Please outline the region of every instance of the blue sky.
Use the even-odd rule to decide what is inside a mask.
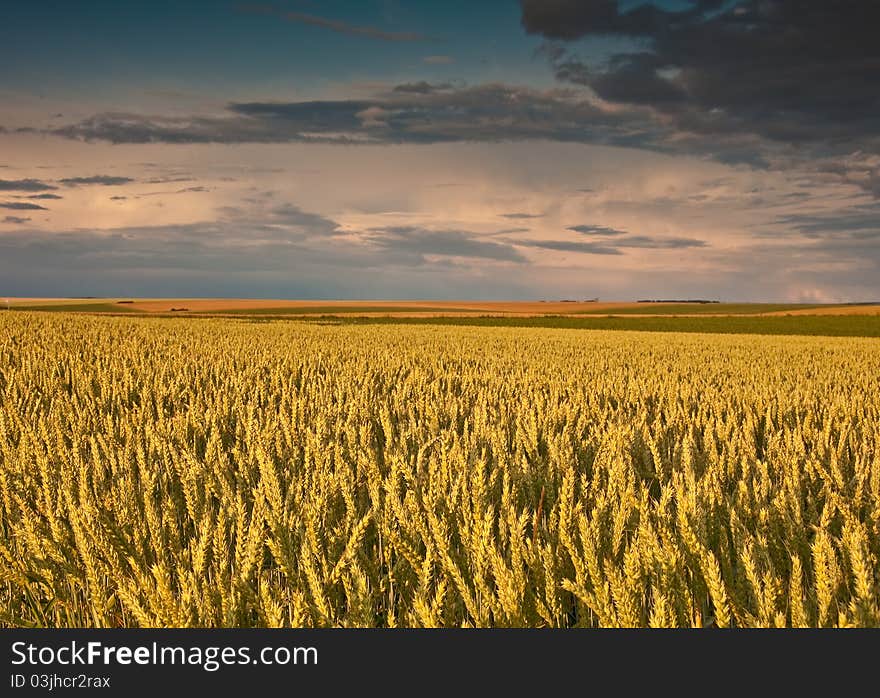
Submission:
[[[394,1],[184,2],[35,2],[4,2],[0,39],[0,293],[11,295],[188,295],[385,298],[715,297],[728,300],[846,301],[880,298],[880,91],[876,74],[880,50],[872,34],[880,9],[867,0],[838,5],[820,0],[681,0],[666,2],[595,0]]]
[[[516,75],[534,81],[550,82],[552,75],[546,64],[536,62],[532,54],[542,40],[523,34],[515,2],[503,0],[480,2],[398,2],[383,0],[278,3],[271,15],[267,3],[213,1],[108,2],[47,2],[9,3],[0,32],[0,62],[17,68],[0,76],[2,86],[39,90],[65,88],[105,90],[109,85],[121,87],[134,82],[223,91],[231,84],[241,86],[278,80],[317,86],[334,81],[407,78],[476,80]],[[424,35],[422,40],[384,41],[283,19],[284,12],[297,12],[390,33]],[[451,56],[453,64],[424,63],[426,56]]]

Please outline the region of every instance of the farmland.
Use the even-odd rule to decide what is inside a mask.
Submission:
[[[0,624],[18,626],[362,626],[366,627],[865,626],[880,624],[877,563],[880,553],[880,408],[875,385],[880,368],[880,343],[872,338],[584,331],[563,328],[420,324],[369,318],[328,323],[12,312],[0,314]]]
[[[880,337],[880,316],[864,314],[843,314],[829,315],[807,314],[770,314],[757,316],[645,316],[635,317],[627,315],[600,317],[551,316],[515,317],[482,316],[478,317],[445,316],[429,317],[368,317],[358,316],[322,317],[319,321],[351,324],[397,326],[401,325],[494,327],[632,331],[640,332],[778,335]]]
[[[402,301],[299,301],[221,299],[12,299],[9,308],[15,311],[124,315],[154,318],[167,317],[225,317],[263,322],[280,320],[389,325],[409,324],[424,325],[539,328],[737,334],[880,337],[880,305],[870,304],[831,305],[718,303],[636,303],[556,302]]]
[[[880,316],[880,304],[837,304],[658,302],[610,302],[562,300],[538,301],[320,301],[253,299],[112,299],[95,298],[52,299],[17,298],[9,300],[9,309],[52,312],[129,313],[160,315],[184,312],[191,315],[306,317],[318,315],[336,316],[395,317],[506,317],[515,318],[557,316],[566,317],[594,316],[601,317],[618,316],[651,317],[655,316],[700,317],[799,315],[859,315]]]
[[[821,305],[765,303],[596,302],[552,301],[503,302],[497,301],[302,301],[223,299],[11,299],[9,309],[16,311],[138,316],[146,318],[175,317],[211,318],[225,317],[258,322],[291,321],[341,322],[355,324],[397,325],[401,324],[463,326],[538,328],[737,334],[880,337],[880,304]]]

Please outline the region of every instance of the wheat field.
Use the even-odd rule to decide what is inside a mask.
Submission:
[[[679,334],[492,327],[368,326],[59,315],[22,312],[0,314],[0,624],[7,626],[112,626],[617,627],[877,626],[880,622],[877,563],[880,549],[880,339]]]

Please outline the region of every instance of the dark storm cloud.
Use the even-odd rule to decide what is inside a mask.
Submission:
[[[511,245],[481,238],[478,234],[466,231],[450,230],[428,230],[412,226],[392,226],[371,229],[365,237],[372,246],[395,254],[406,253],[411,254],[422,260],[428,255],[477,258],[513,262],[525,262],[525,258]]]
[[[666,10],[649,3],[624,12],[615,0],[521,0],[522,23],[527,32],[555,41],[608,36],[636,40],[639,49],[619,52],[603,65],[585,63],[555,43],[549,52],[559,80],[589,86],[601,97],[612,102],[650,107],[667,117],[677,130],[701,134],[756,134],[771,141],[789,144],[804,144],[840,150],[868,147],[876,150],[880,139],[878,75],[880,71],[880,43],[876,36],[880,6],[875,0],[744,0],[738,3],[721,0],[694,0],[684,10]]]
[[[13,216],[5,216],[3,219],[3,223],[12,224],[24,224],[32,220],[29,218]]]
[[[96,175],[94,176],[65,178],[58,181],[67,186],[95,185],[106,186],[116,186],[136,181],[128,177],[104,175]]]
[[[11,210],[50,210],[37,204],[21,202],[0,202],[0,208]]]
[[[588,235],[611,236],[625,235],[626,231],[616,229],[604,226],[592,225],[574,225],[566,229]]]
[[[528,33],[541,34],[552,39],[572,40],[592,34],[612,35],[617,34],[636,38],[654,35],[685,22],[693,22],[708,18],[733,5],[748,5],[757,3],[746,1],[737,3],[730,0],[683,0],[690,6],[683,9],[671,10],[660,7],[650,0],[645,0],[636,6],[622,11],[618,0],[520,0],[522,14],[521,21]]]
[[[591,102],[582,90],[560,89],[543,91],[501,84],[488,84],[480,86],[392,91],[370,99],[293,102],[253,102],[228,104],[226,117],[157,117],[119,113],[99,114],[77,123],[47,131],[55,135],[86,141],[100,140],[115,143],[266,143],[299,142],[351,144],[407,143],[420,144],[471,141],[495,142],[532,139],[625,145],[650,144],[658,140],[661,129],[639,110],[604,111]]]
[[[625,59],[617,55],[611,59],[609,69],[595,74],[585,65],[574,59],[560,60],[555,63],[556,76],[559,80],[589,86],[605,99],[611,101],[632,102],[654,106],[681,103],[686,99],[686,95],[682,89],[672,81],[663,78],[656,72],[659,68],[656,57],[649,53],[627,54]],[[634,94],[638,95],[640,99],[631,99]]]
[[[57,187],[35,179],[7,180],[0,179],[0,191],[14,191],[37,192],[53,190],[57,189]]]

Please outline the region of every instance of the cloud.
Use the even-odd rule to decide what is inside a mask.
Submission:
[[[604,245],[621,249],[631,248],[672,249],[700,248],[708,246],[706,241],[694,238],[684,237],[673,237],[634,235],[624,230],[606,226],[591,224],[581,224],[567,227],[566,229],[586,236],[603,238],[600,242],[586,244]]]
[[[511,213],[498,214],[505,218],[517,220],[522,219],[531,219],[542,218],[546,214],[533,214],[515,212]]]
[[[636,37],[649,36],[670,26],[672,22],[699,19],[702,13],[723,6],[727,0],[693,0],[689,3],[692,7],[686,10],[674,11],[659,8],[650,3],[642,3],[628,10],[621,11],[618,0],[521,0],[521,23],[529,34],[540,34],[551,39],[572,40],[595,34],[602,35],[617,34]]]
[[[44,194],[30,195],[26,197],[20,197],[23,198],[28,198],[34,200],[60,200],[65,197],[56,194],[46,193]]]
[[[283,231],[254,227],[243,230],[240,224],[228,220],[180,225],[125,227],[106,230],[62,230],[29,235],[25,238],[0,235],[0,256],[29,265],[33,268],[55,268],[84,271],[110,264],[121,270],[145,272],[152,269],[201,271],[208,268],[218,275],[230,269],[251,269],[256,270],[277,269],[290,262],[297,239],[284,235]]]
[[[12,216],[5,216],[3,219],[3,223],[12,224],[24,224],[32,220],[31,218]]]
[[[749,231],[767,230],[761,245],[726,237],[712,221],[653,220],[634,214],[624,220],[649,234],[590,235],[576,231],[549,234],[556,217],[538,220],[533,231],[502,229],[507,220],[489,232],[464,224],[424,223],[420,213],[413,223],[389,225],[345,205],[346,218],[334,215],[331,209],[310,210],[294,203],[280,204],[276,201],[259,198],[217,211],[217,218],[183,225],[123,225],[115,228],[34,230],[30,225],[6,225],[0,236],[0,278],[12,295],[88,295],[304,297],[600,297],[607,298],[659,297],[659,289],[668,289],[670,297],[712,297],[736,300],[801,299],[806,289],[821,289],[834,300],[876,298],[880,243],[868,226],[871,219],[880,221],[880,208],[850,205],[850,230],[810,237],[795,226],[821,231],[835,216],[822,201],[788,204],[782,210],[813,217],[776,221],[776,209],[749,221]],[[583,158],[576,157],[575,177],[581,172]],[[488,209],[481,205],[479,216],[485,224]],[[725,224],[737,229],[741,219],[726,220]],[[110,194],[122,193],[102,190],[106,204]],[[551,157],[553,169],[563,165]],[[534,210],[545,210],[536,199]],[[489,208],[489,219],[499,220]],[[696,232],[706,225],[706,236]]]
[[[430,230],[413,226],[391,226],[388,227],[371,228],[365,239],[373,246],[385,251],[397,254],[403,253],[413,255],[423,262],[427,256],[467,257],[510,262],[526,262],[525,258],[510,244],[481,239],[479,235],[468,231],[450,230]]]
[[[230,239],[241,228],[204,223],[181,230],[175,226],[105,231],[53,231],[49,234],[30,230],[0,234],[0,276],[9,295],[32,296],[43,294],[53,296],[87,295],[104,296],[182,297],[345,298],[412,298],[414,291],[432,298],[527,298],[535,295],[528,281],[505,273],[487,276],[487,264],[465,265],[429,260],[413,265],[409,256],[395,261],[390,254],[367,246],[354,246],[348,241],[323,241],[312,246],[295,241],[280,241],[249,246]]]
[[[144,183],[151,184],[172,183],[193,181],[192,177],[182,176],[165,176],[163,177],[154,177],[144,181]]]
[[[610,243],[621,248],[675,249],[696,248],[704,247],[708,244],[702,240],[692,238],[672,237],[668,238],[647,236],[638,236],[634,235],[615,239]]]
[[[155,295],[157,289],[168,295],[226,294],[272,297],[322,297],[412,297],[413,289],[435,296],[523,295],[516,279],[486,277],[493,263],[518,263],[527,261],[513,246],[480,238],[480,234],[467,231],[429,230],[413,226],[386,227],[363,230],[345,230],[331,218],[288,204],[267,210],[260,206],[222,209],[218,219],[179,225],[129,226],[106,229],[10,230],[0,234],[0,278],[21,295],[32,294],[38,288],[55,293],[63,289],[88,289],[95,295],[131,294]]]
[[[392,89],[393,93],[428,94],[449,90],[453,88],[453,84],[448,82],[442,83],[430,83],[426,81],[421,81],[412,83],[405,83],[397,85]]]
[[[537,240],[517,241],[516,244],[531,247],[551,250],[603,255],[621,255],[626,248],[667,249],[680,249],[706,247],[706,242],[698,239],[677,237],[657,237],[637,235],[627,235],[597,242],[588,242],[564,240]]]
[[[832,157],[815,160],[810,167],[816,178],[822,180],[853,185],[872,195],[876,198],[880,198],[880,154],[867,153],[860,151],[841,157]]]
[[[414,32],[396,32],[388,31],[369,26],[354,25],[346,22],[315,15],[292,11],[285,11],[268,4],[251,4],[239,6],[239,10],[246,13],[276,16],[289,22],[299,23],[326,29],[343,34],[391,42],[414,42],[424,41],[428,38],[422,34]]]
[[[527,241],[518,241],[516,244],[523,246],[556,251],[573,252],[588,254],[609,255],[618,255],[622,254],[620,250],[613,246],[602,243],[596,243],[572,241],[560,240],[531,240]]]
[[[305,231],[310,235],[331,236],[340,232],[341,227],[339,223],[334,220],[318,214],[305,211],[295,205],[287,203],[269,210],[270,220],[274,224],[281,224],[298,228]]]
[[[136,181],[128,177],[104,175],[94,175],[96,176],[64,178],[59,180],[62,184],[72,187],[83,185],[90,185],[113,186],[121,185]]]
[[[0,208],[12,210],[50,210],[42,206],[36,204],[23,202],[0,202]]]
[[[615,145],[649,145],[657,140],[662,130],[639,111],[608,112],[594,103],[584,91],[567,89],[538,90],[501,84],[456,87],[426,83],[407,83],[370,99],[287,102],[237,102],[227,105],[227,117],[181,116],[149,116],[126,113],[102,113],[73,124],[51,129],[47,133],[79,140],[118,143],[274,143],[295,142],[361,145],[392,143],[496,142],[522,140],[547,140]]]
[[[125,196],[112,196],[111,195],[110,200],[115,201],[119,201],[126,200],[129,198]]]
[[[418,42],[427,40],[426,36],[420,33],[412,32],[392,32],[381,30],[375,27],[354,25],[344,22],[323,17],[297,12],[286,12],[282,16],[286,21],[296,22],[328,29],[340,33],[391,42]]]
[[[44,231],[22,238],[9,233],[0,235],[0,257],[36,258],[42,250],[47,256],[43,262],[33,261],[35,266],[69,266],[73,269],[90,267],[108,261],[118,262],[125,269],[161,267],[176,269],[209,269],[221,273],[226,269],[282,269],[300,256],[305,260],[318,256],[339,254],[342,261],[346,256],[345,250],[351,247],[351,241],[342,241],[335,235],[340,228],[338,223],[327,217],[305,211],[291,203],[266,211],[257,206],[252,209],[224,208],[217,220],[175,225],[129,226],[106,229],[89,229]]]
[[[182,194],[187,193],[199,193],[212,191],[208,187],[202,186],[194,186],[173,190],[148,192],[141,194],[137,198],[157,196]],[[111,199],[123,199],[127,197],[111,197]]]
[[[574,225],[566,229],[588,235],[613,236],[623,235],[627,233],[624,231],[604,226],[592,225]]]
[[[781,225],[795,230],[809,239],[831,241],[840,241],[845,239],[874,240],[877,245],[876,253],[880,256],[880,204],[875,203],[854,206],[843,212],[833,211],[822,213],[798,213],[777,216],[773,226]]]
[[[616,0],[521,0],[521,22],[526,31],[552,41],[546,49],[560,81],[587,86],[608,103],[649,109],[676,134],[705,137],[699,146],[715,156],[740,157],[744,163],[755,159],[752,148],[766,155],[767,143],[746,141],[750,137],[785,146],[810,147],[809,158],[822,151],[850,152],[857,149],[880,150],[880,91],[877,86],[880,46],[874,29],[880,21],[880,4],[873,0],[848,0],[836,4],[822,0],[751,0],[733,3],[726,0],[690,0],[671,10],[648,2],[624,10]],[[622,47],[607,60],[586,61],[561,42],[610,38]]]
[[[423,62],[428,64],[435,65],[446,65],[454,63],[456,61],[453,57],[446,55],[429,55],[422,58]]]
[[[385,128],[389,126],[386,120],[390,115],[390,112],[378,106],[371,106],[355,115],[361,122],[362,127],[366,129],[373,128]]]
[[[0,179],[0,191],[19,191],[36,192],[53,190],[57,189],[57,187],[35,179],[7,180]]]

